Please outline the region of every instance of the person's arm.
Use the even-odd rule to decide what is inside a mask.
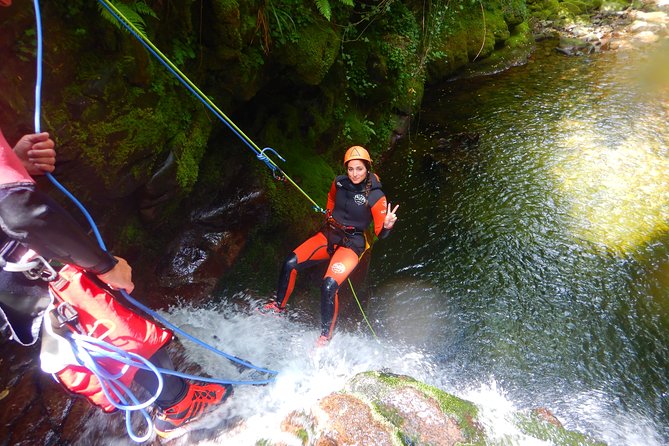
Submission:
[[[386,238],[394,226],[397,220],[396,212],[400,205],[396,205],[394,209],[391,209],[391,205],[387,201],[385,196],[384,196],[375,202],[371,209],[374,225],[374,233],[381,239]]]
[[[22,184],[0,188],[0,227],[10,238],[24,243],[43,257],[64,263],[77,265],[94,274],[113,288],[122,289],[131,292],[134,287],[131,278],[131,269],[125,260],[119,260],[103,250],[88,236],[77,222],[59,205],[48,196],[35,189],[34,185]]]

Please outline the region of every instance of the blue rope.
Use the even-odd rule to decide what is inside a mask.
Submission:
[[[88,336],[79,335],[70,332],[67,336],[80,363],[96,377],[107,400],[116,408],[125,412],[125,418],[126,430],[130,438],[134,441],[140,443],[148,440],[153,434],[154,429],[151,417],[146,409],[156,401],[163,388],[163,378],[158,368],[146,359],[136,354],[124,351],[110,344]],[[131,390],[120,380],[129,369],[129,365],[152,371],[157,378],[157,388],[154,395],[141,403]],[[104,359],[115,359],[122,356],[125,360],[121,363],[128,364],[117,374],[111,374],[99,360]],[[132,414],[135,410],[140,412],[147,427],[145,434],[141,437],[136,434],[132,426],[131,420]],[[129,400],[134,404],[129,404]]]
[[[40,123],[41,97],[42,73],[43,45],[42,33],[41,14],[40,8],[38,0],[34,0],[34,5],[36,20],[37,43],[36,66],[35,98],[34,128],[36,133],[40,133],[41,124]]]
[[[235,356],[230,355],[215,348],[203,342],[172,324],[156,312],[143,305],[131,296],[125,290],[121,290],[121,294],[133,304],[163,324],[168,328],[205,348],[222,356],[232,361],[261,372],[275,375],[279,372],[256,366]],[[39,0],[34,0],[35,8],[37,19],[37,27],[38,53],[36,86],[35,93],[36,97],[35,122],[35,130],[39,133],[40,111],[40,95],[42,79],[42,32],[39,5]],[[103,239],[94,220],[88,211],[78,199],[49,173],[45,173],[51,182],[75,204],[85,216],[95,235],[95,237],[101,249],[108,251]]]
[[[126,427],[128,434],[133,441],[143,442],[149,439],[153,433],[153,424],[146,408],[155,402],[163,387],[162,373],[209,383],[263,385],[273,381],[274,377],[266,380],[244,381],[233,381],[201,377],[164,369],[158,368],[145,358],[130,352],[125,351],[98,339],[86,336],[71,334],[70,338],[76,355],[85,367],[95,375],[102,385],[102,389],[109,402],[116,408],[126,412]],[[249,362],[223,352],[185,332],[133,298],[125,290],[121,290],[121,294],[134,305],[154,318],[173,331],[203,347],[245,367],[276,376],[277,371],[256,366]],[[140,402],[128,387],[119,381],[131,366],[152,371],[156,376],[158,384],[156,393],[144,402]],[[34,127],[36,133],[40,133],[40,124],[43,46],[43,38],[39,0],[33,0],[36,18],[37,46]],[[52,174],[47,172],[46,177],[77,206],[86,218],[101,249],[107,252],[104,241],[93,218],[83,204],[60,183]],[[140,411],[148,427],[146,435],[140,437],[135,434],[131,424],[131,415],[133,411]],[[119,374],[112,374],[98,361],[101,359],[111,359],[127,365]],[[265,157],[264,161],[269,167],[271,162]],[[241,137],[229,123],[230,129]],[[258,152],[260,157],[264,157],[263,152]],[[215,110],[210,108],[215,114],[219,115]]]

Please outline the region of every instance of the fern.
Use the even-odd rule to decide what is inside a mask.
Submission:
[[[329,2],[329,0],[315,0],[315,4],[319,12],[329,21],[331,17],[331,6]]]
[[[136,12],[141,15],[153,17],[152,18],[158,19],[158,18],[157,14],[143,1],[139,1],[141,2],[137,2],[133,5]]]
[[[147,16],[157,18],[156,14],[144,1],[139,1],[132,4],[126,4],[118,2],[113,2],[107,0],[107,3],[112,4],[129,23],[144,37],[146,38],[145,28],[146,24],[143,16]],[[118,28],[123,30],[127,30],[118,20],[115,16],[108,11],[102,4],[98,3],[98,8],[100,9],[102,17]]]
[[[329,21],[331,18],[332,11],[331,6],[329,0],[314,0],[316,7],[321,14]],[[350,7],[354,7],[354,0],[339,0],[342,4]]]

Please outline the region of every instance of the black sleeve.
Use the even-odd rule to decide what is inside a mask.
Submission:
[[[96,274],[102,274],[112,269],[117,262],[115,258],[101,249],[93,239],[89,237],[77,222],[57,203],[45,194],[38,191],[30,184],[0,187],[0,226],[7,236],[25,244],[45,258],[76,265]]]

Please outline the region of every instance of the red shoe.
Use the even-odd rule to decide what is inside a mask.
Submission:
[[[233,389],[231,385],[207,384],[200,385],[190,384],[187,394],[180,402],[167,409],[158,411],[154,421],[154,428],[158,436],[165,438],[175,438],[182,435],[188,431],[188,424],[205,414],[211,411],[216,407],[226,401],[229,396],[233,393]]]
[[[263,314],[283,314],[287,311],[285,307],[280,307],[276,301],[272,301],[262,306],[258,311]]]
[[[324,335],[321,335],[317,341],[316,343],[316,347],[318,348],[327,346],[329,344],[330,338]]]

